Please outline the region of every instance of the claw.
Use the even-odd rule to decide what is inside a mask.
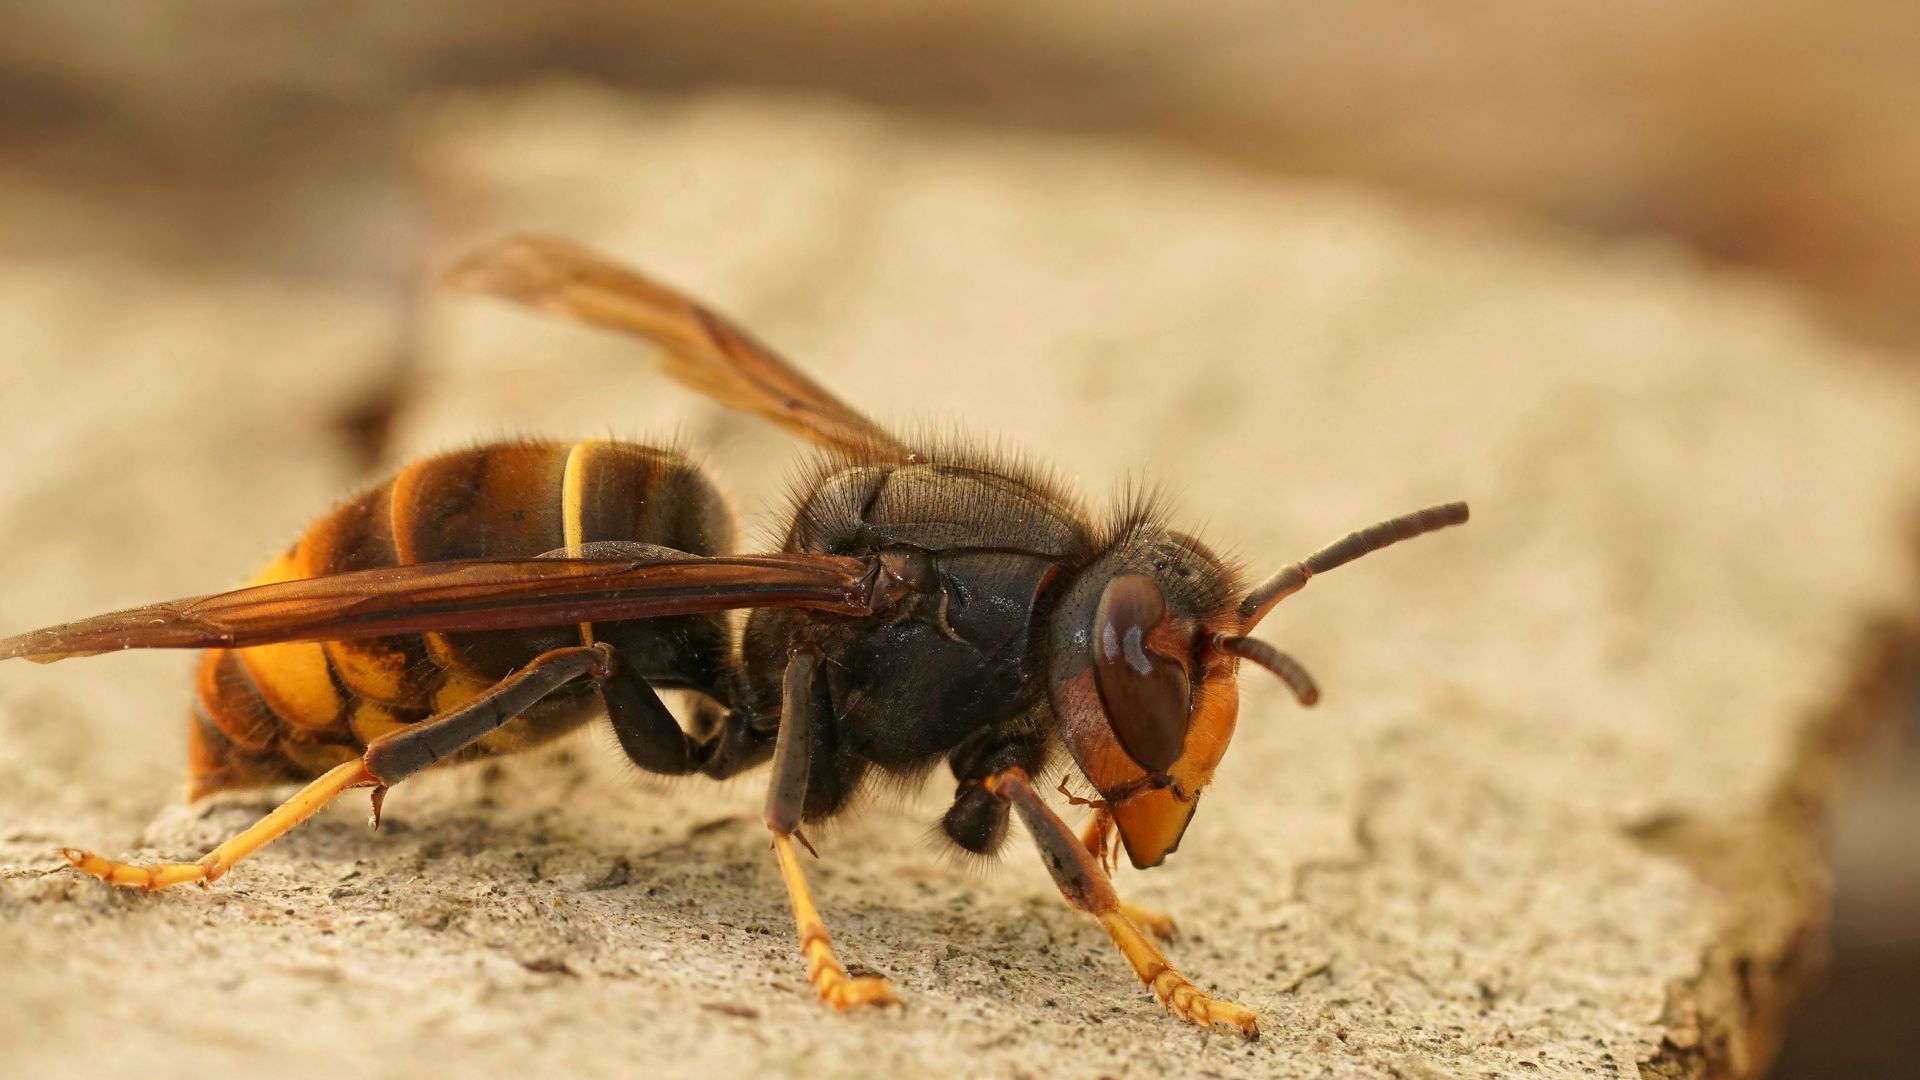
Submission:
[[[1164,968],[1151,982],[1153,992],[1163,1005],[1182,1019],[1203,1027],[1234,1027],[1245,1037],[1254,1041],[1259,1035],[1257,1015],[1234,1002],[1210,997],[1172,968]]]
[[[859,1008],[896,1006],[902,1004],[886,979],[875,976],[859,976],[824,982],[819,989],[821,1000],[840,1013]]]
[[[1160,950],[1148,940],[1135,922],[1116,911],[1100,916],[1101,921],[1143,982],[1164,1008],[1186,1021],[1208,1028],[1230,1026],[1249,1039],[1258,1038],[1258,1020],[1253,1012],[1235,1003],[1209,996],[1173,967]]]

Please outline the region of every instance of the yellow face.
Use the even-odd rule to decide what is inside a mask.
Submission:
[[[1468,521],[1468,505],[1454,501],[1369,525],[1289,565],[1248,591],[1241,588],[1232,569],[1192,538],[1137,518],[1122,529],[1066,589],[1050,620],[1049,691],[1064,743],[1103,800],[1135,867],[1155,866],[1176,849],[1231,738],[1238,711],[1238,661],[1249,660],[1286,682],[1303,707],[1316,703],[1319,691],[1297,661],[1265,642],[1246,636],[1275,605],[1304,586],[1308,579],[1400,541]]]
[[[1236,724],[1238,704],[1237,674],[1229,662],[1221,673],[1206,679],[1197,693],[1181,757],[1166,771],[1172,782],[1163,788],[1146,787],[1136,793],[1108,800],[1108,812],[1113,818],[1131,862],[1138,868],[1157,866],[1176,849],[1197,807],[1198,799],[1225,754]]]
[[[1141,571],[1086,577],[1071,588],[1054,615],[1052,701],[1065,744],[1110,813],[1133,865],[1143,868],[1160,864],[1178,845],[1232,737],[1238,712],[1237,658],[1215,646],[1219,638],[1239,631],[1229,572],[1207,552],[1181,537],[1177,546],[1156,545],[1147,558],[1134,558]]]

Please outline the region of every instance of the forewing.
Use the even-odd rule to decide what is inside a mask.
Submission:
[[[668,375],[728,406],[752,412],[822,445],[869,458],[906,461],[910,450],[883,429],[800,372],[781,356],[699,302],[567,240],[526,235],[505,240],[469,255],[448,272],[445,281],[455,287],[498,296],[594,325],[636,334],[662,349],[662,366]]]
[[[741,608],[801,607],[853,615],[872,614],[881,580],[875,559],[801,554],[700,557],[676,553],[658,558],[462,560],[366,570],[257,586],[230,592],[154,604],[42,629],[0,640],[0,659],[23,658],[44,662],[125,649],[239,647],[294,641],[322,641],[405,633],[500,630],[688,614]]]

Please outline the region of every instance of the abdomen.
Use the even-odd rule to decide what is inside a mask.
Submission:
[[[190,795],[310,778],[359,754],[369,740],[464,703],[539,653],[594,637],[611,642],[652,681],[701,689],[725,663],[727,626],[719,615],[662,620],[479,633],[406,635],[323,643],[297,643],[205,652],[199,668],[190,755]],[[530,557],[594,541],[639,541],[699,554],[721,554],[732,545],[732,525],[724,504],[706,476],[680,455],[631,443],[593,441],[577,443],[529,442],[478,447],[419,461],[323,517],[253,584],[448,559]],[[571,729],[591,714],[591,699],[580,693],[558,698],[504,726],[466,754],[468,758],[521,750]]]

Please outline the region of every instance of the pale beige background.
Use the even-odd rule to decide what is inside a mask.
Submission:
[[[1603,246],[1550,232],[1423,213],[1341,189],[1275,182],[1136,143],[908,123],[851,107],[737,96],[670,104],[561,87],[439,104],[416,119],[415,188],[427,226],[386,240],[427,272],[475,239],[526,226],[579,235],[710,297],[884,419],[967,426],[1047,460],[1096,501],[1130,474],[1165,479],[1203,531],[1264,568],[1383,514],[1458,495],[1475,503],[1472,526],[1341,571],[1290,602],[1267,632],[1311,665],[1329,693],[1310,715],[1255,680],[1237,744],[1180,854],[1122,888],[1183,918],[1177,961],[1264,1016],[1262,1043],[1206,1038],[1159,1015],[1096,930],[1061,909],[1043,872],[1019,845],[991,874],[941,858],[926,841],[939,793],[879,806],[825,836],[815,881],[848,959],[888,973],[911,999],[904,1013],[836,1020],[809,1000],[748,780],[717,790],[634,778],[599,731],[525,768],[424,778],[393,795],[390,834],[367,834],[360,805],[327,816],[201,895],[126,896],[46,869],[56,843],[189,855],[249,819],[257,804],[156,811],[177,791],[186,660],[157,655],[0,670],[4,1071],[402,1075],[435,1068],[704,1076],[962,1070],[983,1075],[1591,1075],[1754,1066],[1822,915],[1810,815],[1825,798],[1827,757],[1883,633],[1915,624],[1916,389],[1897,369],[1823,331],[1766,286],[1713,273],[1657,242]],[[368,287],[266,287],[250,272],[171,273],[105,259],[11,264],[0,438],[21,467],[3,489],[0,618],[8,628],[239,581],[359,474],[334,420],[410,360],[391,455],[517,432],[681,436],[708,456],[751,524],[763,525],[792,442],[661,383],[624,343],[472,301]]]

